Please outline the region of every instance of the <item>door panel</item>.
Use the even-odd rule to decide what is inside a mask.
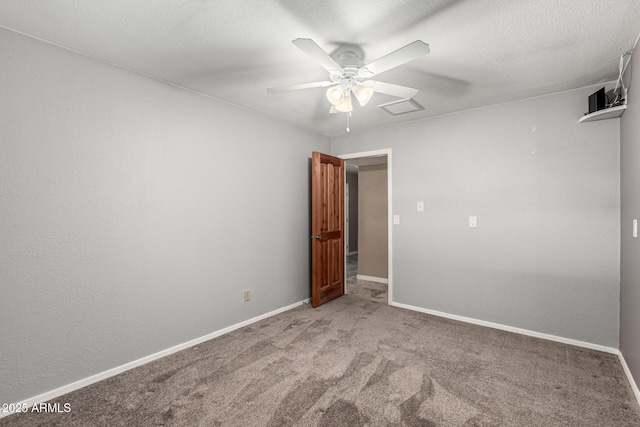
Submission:
[[[313,151],[312,159],[312,306],[316,307],[328,301],[344,294],[344,234],[343,230],[344,200],[344,163],[342,159]]]

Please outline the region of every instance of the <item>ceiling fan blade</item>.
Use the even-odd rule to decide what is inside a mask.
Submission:
[[[425,55],[430,52],[429,45],[419,40],[417,40],[399,49],[384,56],[373,62],[362,67],[358,71],[359,75],[366,78],[371,77]]]
[[[416,95],[419,91],[419,89],[412,88],[404,86],[396,85],[383,82],[375,81],[371,81],[373,84],[373,88],[375,92],[389,95],[401,98],[411,98]]]
[[[326,70],[331,73],[338,73],[342,74],[344,72],[341,66],[311,39],[299,38],[291,42],[304,52]]]
[[[267,92],[271,93],[278,92],[283,92],[292,91],[311,88],[322,87],[327,87],[332,85],[336,83],[328,81],[323,81],[321,82],[316,82],[301,84],[286,86],[271,88],[267,88]]]

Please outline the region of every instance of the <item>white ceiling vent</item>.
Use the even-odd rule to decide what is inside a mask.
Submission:
[[[388,113],[395,116],[398,115],[417,111],[424,110],[424,107],[419,104],[418,102],[411,98],[408,98],[397,101],[390,102],[385,104],[378,105],[378,107],[382,109]]]

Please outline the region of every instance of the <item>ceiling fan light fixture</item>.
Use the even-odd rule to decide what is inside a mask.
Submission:
[[[343,100],[338,104],[334,104],[337,110],[341,112],[350,112],[353,110],[351,98],[350,93],[347,92],[347,93]]]
[[[337,106],[343,102],[345,98],[345,93],[343,85],[338,84],[329,88],[326,93],[327,98],[332,105]]]
[[[269,93],[330,86],[326,91],[326,96],[331,105],[329,113],[344,112],[348,113],[347,123],[353,109],[352,100],[352,92],[362,108],[370,101],[374,93],[380,93],[402,99],[403,105],[392,103],[379,106],[387,111],[391,114],[400,114],[424,108],[418,104],[407,106],[407,100],[414,102],[412,98],[418,93],[419,89],[371,80],[369,78],[399,66],[430,53],[429,45],[419,39],[402,47],[365,65],[361,59],[362,53],[349,50],[339,53],[337,60],[333,58],[312,40],[307,38],[299,38],[292,41],[294,45],[301,50],[328,72],[330,81],[307,83],[267,89]],[[349,123],[346,130],[349,131]]]
[[[373,89],[369,87],[361,85],[359,85],[354,88],[353,92],[360,105],[360,106],[364,107],[371,99],[374,93]]]

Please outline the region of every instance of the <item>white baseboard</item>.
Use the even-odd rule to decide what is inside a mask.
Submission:
[[[358,254],[358,253],[357,249],[356,251],[352,251],[347,253],[347,255],[351,255]]]
[[[383,278],[371,276],[369,276],[357,274],[356,279],[358,280],[362,280],[380,283],[387,284],[388,284],[388,280],[387,278]]]
[[[27,399],[18,403],[19,406],[26,406],[30,407],[35,404],[42,403],[108,378],[137,367],[209,340],[215,338],[243,327],[310,302],[310,298],[272,311],[264,314],[216,331],[209,334],[172,347],[153,354],[119,366],[61,387]],[[0,412],[0,419],[12,414],[14,412]]]
[[[622,352],[618,351],[618,356],[621,364],[629,382],[638,403],[640,406],[640,391],[638,388],[637,384],[634,379],[626,362],[622,353]]]
[[[520,334],[549,340],[576,346],[600,351],[613,354],[619,354],[619,350],[615,348],[587,342],[552,335],[500,324],[457,315],[447,313],[409,305],[395,302],[392,302],[391,305],[401,308],[420,312],[436,316],[492,328]]]

